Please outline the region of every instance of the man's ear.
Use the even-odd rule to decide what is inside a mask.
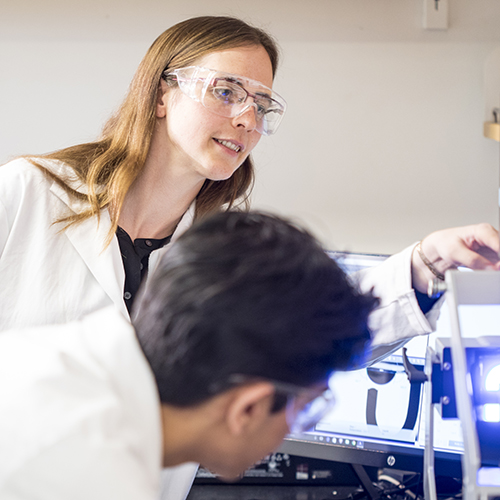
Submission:
[[[274,389],[273,385],[267,382],[257,382],[252,384],[242,386],[237,388],[226,412],[226,422],[229,430],[234,436],[239,436],[259,426],[269,415],[274,402]]]
[[[158,87],[157,93],[156,116],[158,118],[164,118],[166,115],[167,94],[168,86],[167,84],[162,78]]]

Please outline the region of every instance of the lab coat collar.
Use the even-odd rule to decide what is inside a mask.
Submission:
[[[69,226],[64,232],[95,278],[125,317],[129,319],[129,314],[123,299],[123,292],[125,276],[119,245],[115,237],[106,247],[106,241],[111,225],[108,209],[101,210],[99,221],[96,216],[89,218],[80,223]],[[78,213],[89,206],[85,201],[71,197],[55,180],[50,187],[51,192],[67,205],[72,212]],[[50,170],[57,175],[63,173],[66,180],[70,174],[67,166],[63,172],[51,165]],[[82,186],[77,184],[77,180],[70,178],[70,186],[79,192],[83,192]]]

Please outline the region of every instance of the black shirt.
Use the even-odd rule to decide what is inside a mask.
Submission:
[[[116,232],[122,257],[125,272],[124,299],[127,308],[130,313],[136,294],[143,279],[147,276],[150,254],[154,251],[164,246],[170,242],[171,236],[161,239],[157,239],[147,238],[149,239],[138,238],[133,241],[125,230],[119,227]]]

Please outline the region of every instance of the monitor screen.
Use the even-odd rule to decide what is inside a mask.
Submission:
[[[423,388],[420,384],[410,384],[404,370],[402,353],[400,349],[368,368],[333,374],[330,384],[335,394],[336,404],[333,410],[320,421],[312,431],[299,435],[288,435],[280,451],[295,455],[381,468],[391,468],[404,471],[423,472],[423,459],[425,444],[425,410]],[[435,474],[457,478],[461,477],[461,458],[463,442],[459,420],[442,419],[435,409],[434,424]],[[438,322],[437,331],[431,335],[414,338],[406,344],[407,355],[411,363],[420,370],[424,368],[427,345],[433,343],[436,337],[450,336],[446,303]],[[359,254],[331,253],[332,258],[338,259],[340,265],[349,273],[380,263],[387,256]]]

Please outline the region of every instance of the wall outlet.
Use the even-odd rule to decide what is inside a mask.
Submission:
[[[446,30],[448,27],[448,0],[424,0],[424,8],[423,25],[424,29],[433,30]]]

